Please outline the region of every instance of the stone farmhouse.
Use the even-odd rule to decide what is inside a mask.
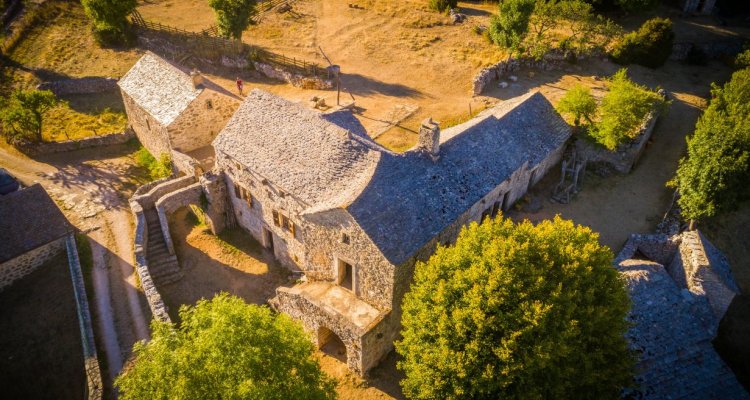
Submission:
[[[201,169],[206,171],[211,165],[212,154],[210,143],[224,126],[240,102],[240,98],[207,79],[197,71],[186,72],[151,52],[147,52],[118,82],[122,95],[130,127],[147,150],[157,158],[162,154],[169,154],[176,168],[190,171],[192,158],[204,163]]]
[[[345,345],[349,368],[363,375],[391,350],[400,328],[400,303],[411,282],[415,263],[428,258],[438,244],[451,243],[464,225],[507,209],[561,159],[571,129],[540,93],[532,93],[503,102],[467,122],[441,131],[437,123],[426,119],[420,128],[417,147],[403,154],[393,153],[376,144],[343,113],[322,114],[257,89],[251,92],[213,142],[216,157],[215,174],[224,175],[227,217],[236,221],[290,269],[304,275],[302,282],[290,288],[280,287],[271,302],[276,309],[300,320],[320,347],[335,336]]]
[[[28,188],[16,191],[0,197],[0,290],[33,271],[50,259],[64,251],[66,238],[75,230],[41,185],[36,184]]]

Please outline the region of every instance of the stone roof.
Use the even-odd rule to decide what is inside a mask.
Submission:
[[[546,158],[553,151],[563,145],[570,135],[570,128],[542,94],[535,92],[503,102],[463,124],[442,131],[439,158],[435,163],[426,155],[414,150],[401,155],[384,153],[367,185],[347,208],[350,213],[391,263],[398,265],[406,260],[488,193],[507,179],[528,161],[530,169]]]
[[[27,188],[0,197],[0,263],[4,262],[65,236],[73,231],[74,229],[60,210],[41,185],[36,184]]]
[[[628,318],[633,325],[626,336],[639,357],[636,379],[636,388],[628,391],[624,397],[642,399],[746,399],[750,398],[712,346],[712,316],[707,303],[684,289],[680,290],[662,265],[648,260],[624,259],[616,265],[624,279],[632,301],[632,308]]]
[[[190,75],[177,67],[149,51],[119,80],[118,84],[123,91],[162,125],[168,126],[181,114],[185,111],[192,101],[203,91],[203,87],[195,89]]]
[[[381,154],[376,145],[344,129],[328,120],[320,113],[261,90],[252,90],[212,144],[216,150],[243,164],[311,207],[327,204],[334,205],[344,202],[367,182]]]

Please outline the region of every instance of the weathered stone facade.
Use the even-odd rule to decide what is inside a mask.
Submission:
[[[65,243],[64,238],[59,238],[49,243],[29,251],[17,257],[0,264],[0,290],[10,285],[15,281],[25,276],[33,271],[41,265],[63,251]]]
[[[216,170],[223,172],[227,199],[237,223],[266,247],[290,270],[304,273],[303,283],[290,288],[278,288],[272,306],[302,321],[315,343],[322,347],[331,333],[341,339],[347,350],[347,363],[352,370],[363,375],[391,350],[400,328],[400,303],[411,282],[415,262],[429,258],[437,244],[453,242],[464,225],[507,209],[560,160],[570,129],[541,95],[526,95],[483,113],[474,120],[441,133],[437,123],[426,121],[419,147],[402,155],[393,154],[309,110],[262,92],[252,92],[215,141]]]

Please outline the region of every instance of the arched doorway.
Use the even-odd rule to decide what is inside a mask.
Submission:
[[[333,332],[329,329],[325,327],[320,327],[318,331],[318,347],[321,351],[345,364],[347,363],[347,352],[346,347],[342,340]]]

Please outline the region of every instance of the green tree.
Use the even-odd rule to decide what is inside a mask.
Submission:
[[[128,41],[129,29],[129,24],[127,18],[135,9],[137,5],[137,0],[81,0],[87,15],[93,22],[96,35],[98,40],[103,43],[124,43]]]
[[[750,67],[750,49],[748,49],[739,54],[738,54],[735,60],[735,66],[739,68],[745,68]]]
[[[678,201],[683,217],[692,220],[698,220],[715,215],[724,210],[730,209],[748,194],[747,184],[750,180],[750,68],[746,68],[734,73],[731,80],[722,87],[713,86],[711,103],[699,120],[694,133],[687,141],[687,156],[680,161],[675,177],[669,184],[677,188],[680,194]]]
[[[625,11],[630,12],[637,13],[651,10],[655,8],[659,5],[659,0],[615,0],[615,2],[619,7]]]
[[[614,150],[622,143],[637,136],[639,132],[639,128],[648,114],[653,111],[658,111],[664,108],[667,104],[661,96],[645,87],[632,82],[627,76],[627,70],[623,68],[616,73],[608,82],[608,91],[599,105],[598,120],[588,132],[596,141],[610,150]]]
[[[633,63],[645,66],[651,68],[657,68],[663,65],[669,57],[672,51],[675,36],[672,27],[672,21],[666,18],[654,18],[646,21],[637,31],[631,32],[625,35],[620,42],[616,44],[611,53],[611,57],[619,64],[628,64]]]
[[[457,7],[457,0],[429,0],[428,4],[430,8],[438,11],[443,12],[447,10],[452,9]]]
[[[575,126],[579,126],[581,117],[583,117],[589,124],[593,123],[592,118],[596,112],[597,105],[596,101],[588,87],[578,84],[568,91],[565,94],[558,103],[557,110],[562,113],[572,114]]]
[[[335,383],[321,371],[317,359],[313,357],[314,348],[301,326],[284,314],[274,315],[268,308],[244,303],[241,299],[222,293],[210,300],[200,300],[195,307],[182,306],[180,310],[181,325],[177,329],[173,324],[156,321],[152,321],[152,340],[146,343],[137,343],[134,347],[135,360],[116,381],[122,399],[252,399],[256,400],[279,399],[335,399]]]
[[[256,13],[256,0],[209,0],[209,5],[215,12],[217,19],[217,24],[221,35],[229,38],[240,39],[244,30],[252,23],[251,17]]]
[[[13,143],[23,140],[28,140],[36,142],[43,142],[42,131],[44,115],[53,107],[61,103],[52,92],[48,90],[16,90],[12,94],[9,100],[5,102],[0,113],[0,118],[3,124],[3,135],[8,142]]]
[[[491,17],[489,30],[488,31],[490,39],[496,44],[509,50],[510,56],[519,51],[522,43],[528,31],[530,18],[535,6],[535,0],[502,0],[499,5],[499,10],[498,14]]]
[[[529,220],[516,225],[508,219],[487,219],[481,224],[473,223],[462,231],[453,247],[439,247],[427,263],[417,263],[413,285],[403,301],[403,339],[396,344],[396,349],[404,358],[397,365],[407,376],[401,383],[407,397],[415,399],[589,399],[619,398],[620,389],[630,384],[634,361],[624,335],[628,327],[626,317],[630,304],[623,282],[612,264],[612,251],[598,243],[598,235],[589,229],[563,220],[559,216],[534,226]]]

